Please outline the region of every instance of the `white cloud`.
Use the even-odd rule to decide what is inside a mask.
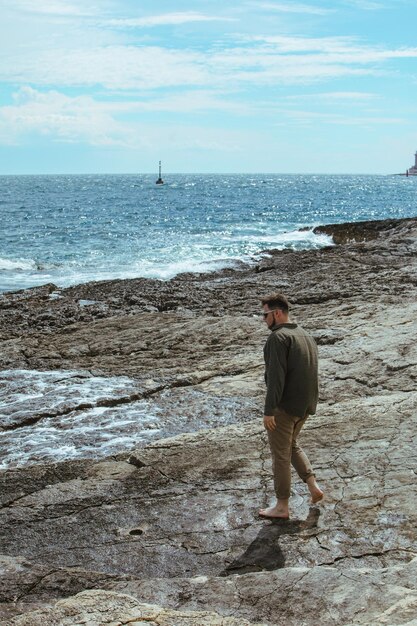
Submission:
[[[334,92],[321,92],[305,94],[290,95],[285,97],[286,100],[295,101],[303,101],[307,100],[311,101],[328,102],[334,103],[336,101],[339,103],[346,102],[350,104],[356,102],[361,103],[370,101],[375,99],[377,95],[372,93],[349,91],[336,91]]]
[[[332,36],[334,37],[310,37],[274,35],[266,36],[257,35],[248,38],[248,41],[256,42],[259,44],[265,44],[269,46],[277,52],[281,53],[318,52],[327,53],[346,52],[352,49],[357,41],[352,37]]]
[[[28,26],[28,19],[14,38],[3,45],[0,56],[0,79],[10,84],[28,84],[41,87],[68,87],[125,91],[169,90],[175,88],[225,89],[283,84],[306,84],[348,76],[380,75],[390,61],[417,57],[417,47],[388,49],[381,46],[370,46],[353,37],[311,37],[280,35],[270,36],[242,36],[221,32],[218,39],[182,48],[187,42],[170,39],[165,46],[149,45],[153,33],[132,32],[131,27],[153,27],[191,22],[205,22],[230,18],[194,10],[169,12],[144,16],[140,8],[135,8],[137,18],[123,19],[123,12],[136,5],[111,3],[104,0],[94,5],[95,0],[16,0],[12,8],[58,15],[98,14],[98,5],[107,8],[97,20],[74,20],[69,27],[69,20],[50,20],[37,18],[38,24]],[[272,2],[266,0],[255,5],[287,12],[321,12],[325,10],[311,2]],[[120,19],[108,20],[112,8],[119,11]],[[6,38],[13,25],[10,18],[10,29],[3,25]],[[109,24],[121,28],[108,28]]]
[[[152,27],[168,25],[177,25],[194,22],[221,21],[232,21],[232,18],[205,15],[198,12],[191,11],[187,12],[180,12],[168,13],[139,18],[122,18],[109,20],[105,23],[111,26],[126,27]]]
[[[179,85],[201,85],[207,83],[207,76],[203,68],[205,56],[201,54],[185,52],[154,47],[118,46],[109,46],[105,47],[87,48],[73,50],[58,49],[43,52],[34,57],[16,56],[12,64],[4,59],[0,61],[0,77],[11,82],[45,85],[95,86],[101,85],[109,89],[123,90],[130,89],[144,89],[167,88]]]
[[[377,60],[381,61],[391,58],[413,58],[417,56],[417,47],[406,47],[395,49],[387,49],[380,46],[371,46],[363,44],[358,40],[352,37],[299,37],[277,36],[253,36],[251,40],[258,42],[261,49],[261,43],[265,44],[269,48],[264,48],[265,54],[268,49],[270,54],[277,53],[281,54],[302,53],[311,53],[315,52],[323,55],[327,55],[326,59],[335,60],[335,59],[350,62],[371,62]]]
[[[188,113],[193,113],[213,111],[219,111],[228,112],[234,114],[245,115],[251,113],[254,107],[245,102],[228,100],[229,94],[225,92],[213,92],[206,90],[188,90],[184,92],[156,97],[150,100],[113,104],[119,111],[142,111],[146,112],[153,111],[185,114]]]
[[[112,117],[109,113],[90,97],[82,96],[71,98],[54,91],[42,93],[30,87],[22,87],[15,96],[15,105],[0,107],[0,139],[3,143],[10,144],[18,143],[21,137],[30,134],[48,135],[57,140],[70,143],[82,141],[86,141],[93,145],[103,145],[124,143],[127,130]]]
[[[379,125],[398,125],[406,122],[397,116],[382,116],[376,112],[368,115],[345,113],[333,108],[329,111],[315,111],[277,106],[273,107],[270,102],[259,102],[255,110],[220,98],[210,92],[190,92],[154,101],[109,101],[101,102],[89,96],[71,97],[55,91],[41,92],[30,87],[23,87],[14,95],[14,105],[0,107],[0,142],[5,145],[17,145],[31,138],[43,136],[56,143],[75,143],[99,147],[120,147],[130,151],[145,150],[151,151],[157,142],[164,144],[168,141],[171,150],[183,150],[236,151],[241,143],[242,131],[214,127],[204,128],[198,124],[198,116],[194,124],[189,114],[197,111],[222,109],[234,114],[239,113],[261,115],[266,113],[275,126],[313,127],[318,124],[327,125],[368,127]],[[147,115],[156,111],[178,112],[189,115],[186,124],[159,122],[153,117]],[[324,100],[355,99],[372,95],[353,92],[318,93]]]
[[[92,6],[88,6],[88,3],[80,1],[78,2],[69,2],[66,0],[14,0],[13,7],[16,10],[20,10],[25,12],[46,15],[65,17],[83,17],[97,15],[98,13],[98,9]]]
[[[295,3],[283,3],[279,2],[275,3],[261,2],[256,4],[259,8],[278,12],[287,13],[307,14],[312,15],[325,15],[334,11],[334,9],[330,9],[304,4],[293,2]]]
[[[200,52],[187,50],[167,49],[155,46],[127,46],[117,45],[47,50],[31,55],[15,53],[11,58],[0,57],[0,77],[5,81],[21,84],[94,87],[100,85],[112,90],[147,90],[183,87],[217,88],[227,86],[276,84],[278,80],[286,84],[306,83],[346,76],[380,74],[386,60],[417,57],[417,48],[385,49],[361,45],[348,38],[331,37],[317,38],[289,37],[257,38],[247,45],[228,49]]]
[[[338,91],[340,92],[326,92],[307,96],[310,100],[313,96],[313,98],[317,98],[325,100],[363,101],[373,100],[376,97],[374,93],[358,92]]]
[[[364,115],[353,116],[349,114],[334,112],[323,112],[317,111],[295,110],[279,110],[280,121],[274,124],[278,126],[287,126],[291,121],[298,126],[313,126],[317,124],[326,124],[344,126],[357,126],[362,127],[380,125],[397,125],[406,124],[408,120],[398,117],[392,116],[392,117],[377,115],[362,116]]]
[[[381,2],[376,2],[372,0],[348,0],[346,4],[352,5],[360,9],[365,10],[379,10],[384,9],[386,5],[385,5]]]
[[[210,93],[191,92],[154,101],[110,101],[101,102],[89,96],[70,97],[54,90],[42,92],[27,86],[14,93],[14,105],[0,107],[0,142],[7,145],[18,144],[29,135],[48,136],[55,142],[72,143],[84,143],[95,146],[120,146],[130,149],[135,149],[146,144],[149,149],[153,142],[146,138],[162,132],[156,122],[149,123],[144,117],[136,116],[136,122],[122,120],[124,115],[162,111],[189,113],[205,110],[225,110],[231,112],[248,112],[244,106],[228,102]],[[206,147],[219,146],[220,130],[209,142],[210,132],[205,133],[200,128],[199,139],[192,140],[192,136],[183,126],[181,131],[170,126],[170,133],[174,135],[179,145],[192,145],[199,147],[202,135]],[[185,132],[187,138],[181,144],[180,137],[181,132]]]

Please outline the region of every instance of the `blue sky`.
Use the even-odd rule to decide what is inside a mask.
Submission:
[[[163,172],[392,173],[402,172],[413,164],[417,141],[417,0],[251,0],[236,2],[209,0],[0,0],[0,174],[157,172],[159,159],[163,159]]]

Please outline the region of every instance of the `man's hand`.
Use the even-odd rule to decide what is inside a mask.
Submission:
[[[268,416],[264,415],[263,422],[264,420],[264,425],[267,430],[271,431],[275,430],[276,427],[275,416]]]

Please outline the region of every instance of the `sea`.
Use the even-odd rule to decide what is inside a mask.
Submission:
[[[0,176],[0,292],[18,290],[50,283],[60,287],[92,281],[140,277],[149,277],[166,280],[182,272],[204,272],[234,265],[242,261],[253,263],[269,249],[311,249],[333,244],[327,236],[313,234],[316,225],[417,216],[417,177],[389,176],[261,175],[230,175],[166,174],[164,185],[155,185],[155,175]],[[141,393],[139,382],[125,376],[104,376],[81,370],[50,370],[11,369],[0,371],[0,469],[86,458],[98,459],[143,446],[152,441],[184,432],[230,424],[256,418],[260,410],[252,398],[208,395],[197,389],[167,389],[152,400],[127,401]],[[23,426],[29,414],[33,423]],[[197,416],[193,407],[200,407]]]
[[[304,249],[319,248],[331,243],[328,237],[315,235],[312,230],[316,225],[416,216],[417,177],[360,175],[198,174],[166,174],[164,185],[155,185],[155,175],[106,175],[0,176],[0,292],[18,290],[50,283],[63,287],[90,281],[142,277],[166,280],[182,272],[204,272],[231,266],[240,261],[254,261],[268,249]]]

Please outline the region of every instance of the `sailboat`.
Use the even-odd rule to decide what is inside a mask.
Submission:
[[[165,184],[161,176],[161,161],[159,161],[159,176],[157,180],[156,179],[156,184],[159,185]]]

